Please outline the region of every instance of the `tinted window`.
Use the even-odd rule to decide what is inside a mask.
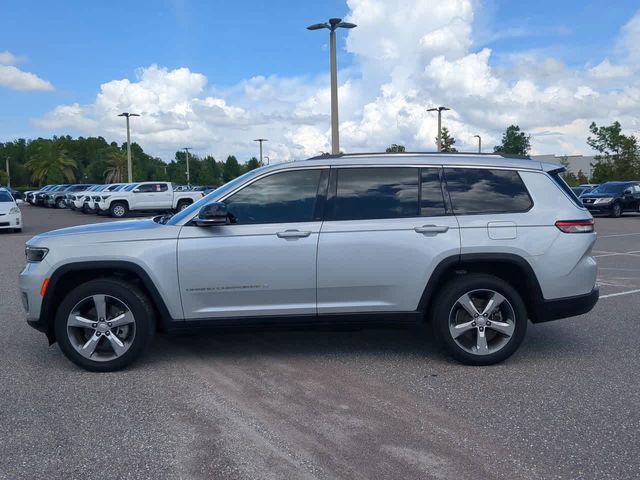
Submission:
[[[256,181],[225,200],[233,223],[242,224],[275,223],[306,222],[313,220],[321,170],[300,170],[279,173],[271,175]]]
[[[337,220],[348,220],[390,218],[419,217],[418,193],[419,187],[419,172],[417,168],[399,167],[384,168],[343,168],[337,170],[337,187],[332,219]]]
[[[433,168],[421,169],[420,216],[438,216],[446,214],[444,199],[441,186],[440,175],[439,169]]]
[[[155,184],[143,184],[138,186],[138,191],[142,193],[148,193],[156,191],[155,186]]]
[[[460,169],[444,168],[447,187],[451,198],[454,213],[459,214],[520,212],[528,209],[532,206],[532,202],[520,177],[516,171],[502,170],[476,169],[458,168]],[[569,188],[570,196],[575,197]]]
[[[3,191],[1,192],[0,193],[0,202],[14,202],[14,201],[13,197],[7,192]]]

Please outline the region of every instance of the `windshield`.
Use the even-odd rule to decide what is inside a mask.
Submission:
[[[620,193],[630,186],[629,184],[621,183],[605,183],[594,189],[589,193],[598,194],[609,194],[607,193],[615,194]]]
[[[12,202],[13,204],[14,200],[13,198],[8,192],[4,191],[0,191],[0,202],[4,203],[7,202]]]
[[[269,166],[263,166],[248,172],[221,186],[214,190],[204,197],[180,212],[176,214],[167,221],[166,224],[171,225],[175,225],[184,219],[190,217],[204,205],[234,188],[238,185],[249,179],[262,173]]]
[[[124,189],[123,187],[123,191],[130,191],[137,187],[138,184],[132,184],[130,185],[126,185]]]
[[[111,192],[116,190],[117,188],[122,186],[122,184],[111,184],[107,186],[106,187],[106,191],[107,191]]]

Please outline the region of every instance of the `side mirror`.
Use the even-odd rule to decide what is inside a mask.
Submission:
[[[133,191],[133,193],[140,193],[140,189],[139,188],[135,188]]]
[[[202,227],[227,224],[229,218],[226,204],[222,202],[214,202],[206,205],[201,208],[197,217],[193,221],[195,225]]]

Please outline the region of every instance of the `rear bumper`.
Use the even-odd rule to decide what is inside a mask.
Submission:
[[[535,317],[531,319],[533,323],[540,323],[585,314],[592,310],[599,298],[599,287],[595,287],[589,294],[550,300],[545,300],[541,302],[538,309],[538,313]]]

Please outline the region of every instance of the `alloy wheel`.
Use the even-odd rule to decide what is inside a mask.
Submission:
[[[459,297],[451,309],[449,317],[449,331],[456,344],[465,351],[474,355],[487,355],[495,353],[505,347],[515,332],[515,311],[510,302],[502,295],[494,290],[486,289],[479,289],[470,291]]]
[[[87,297],[76,304],[67,318],[67,335],[72,346],[82,356],[93,361],[104,362],[121,356],[127,352],[131,346],[136,333],[136,323],[133,313],[125,303],[112,296],[99,294]]]
[[[116,217],[121,217],[125,215],[125,208],[121,205],[117,205],[113,208],[113,212]]]

